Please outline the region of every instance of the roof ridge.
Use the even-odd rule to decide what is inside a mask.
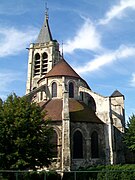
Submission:
[[[49,72],[45,75],[45,77],[56,76],[63,76],[61,75],[65,76],[63,75],[68,76],[79,78],[81,78],[76,72],[67,62],[65,59],[61,59]]]
[[[124,96],[120,91],[116,89],[111,95],[111,97],[115,97]]]

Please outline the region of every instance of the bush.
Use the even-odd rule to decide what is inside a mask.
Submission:
[[[30,172],[20,172],[14,173],[16,172],[8,173],[2,173],[0,177],[0,180],[13,180],[17,179],[22,180],[44,180],[44,177],[46,177],[46,180],[61,180],[61,176],[56,172],[50,171],[51,172],[40,171],[42,172],[32,171]]]
[[[104,180],[102,179],[117,180],[121,179],[124,180],[134,180],[135,178],[135,165],[113,165],[103,166],[99,165],[101,166],[93,166],[86,168],[80,168],[79,171],[86,171],[84,172],[77,172],[77,180]],[[63,180],[65,180],[64,178]]]
[[[113,165],[111,166],[105,166],[105,168],[103,168],[101,172],[98,173],[97,180],[107,179],[112,180],[120,180],[118,179],[127,180],[134,180],[135,178],[135,165]]]
[[[135,165],[109,165],[107,166],[96,166],[85,168],[81,168],[76,171],[76,180],[100,180],[106,179],[111,180],[120,180],[118,179],[127,180],[134,180],[135,178]],[[45,176],[46,178],[46,180],[61,180],[61,175],[54,171],[50,171],[48,172],[44,171],[38,172],[39,171],[23,172],[19,172],[18,170],[18,173],[1,173],[0,176],[0,180],[15,180],[18,175],[18,177],[19,180],[44,180]],[[63,175],[63,176],[62,180],[75,180],[74,178],[75,176],[75,172],[71,172],[65,172]]]

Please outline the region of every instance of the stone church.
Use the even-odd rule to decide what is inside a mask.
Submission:
[[[104,96],[97,93],[92,90],[85,80],[81,78],[79,74],[67,63],[59,49],[59,43],[53,39],[48,20],[48,13],[46,13],[44,21],[36,42],[31,44],[29,48],[28,65],[28,73],[26,89],[26,95],[30,100],[38,103],[47,113],[47,118],[51,118],[51,121],[54,132],[52,140],[55,146],[54,153],[54,161],[51,166],[55,170],[74,170],[80,167],[82,167],[99,164],[109,164],[124,163],[124,153],[123,149],[122,138],[125,128],[124,103],[124,96],[117,89],[109,96]]]

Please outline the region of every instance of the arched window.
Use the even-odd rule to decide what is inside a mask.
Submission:
[[[74,85],[71,81],[69,84],[69,98],[73,98],[74,96]]]
[[[57,97],[57,86],[56,82],[53,82],[52,85],[52,97]]]
[[[40,55],[41,54],[37,53],[35,55],[35,60],[39,60],[40,59]]]
[[[40,54],[38,53],[35,54],[35,58],[34,71],[34,76],[41,74],[40,73]]]
[[[48,63],[48,55],[45,51],[42,55],[42,75],[45,75],[47,73]]]
[[[88,106],[93,109],[94,112],[96,112],[96,104],[94,98],[88,94],[87,93],[88,101]]]
[[[83,101],[84,100],[84,96],[83,92],[80,92],[80,100]]]
[[[73,158],[77,159],[82,158],[83,158],[83,137],[81,132],[77,130],[74,134],[73,137]]]
[[[94,158],[98,158],[99,157],[99,153],[98,140],[98,135],[96,131],[94,131],[91,136],[91,157]]]
[[[36,92],[33,96],[33,99],[37,97],[37,93]],[[36,88],[38,87],[33,87],[33,92]]]
[[[40,100],[44,99],[43,98],[43,91],[41,91],[40,94]]]
[[[45,51],[42,55],[43,60],[44,59],[47,59],[48,57],[47,53]]]
[[[53,146],[52,151],[53,157],[57,157],[58,155],[58,147],[57,149],[58,145],[58,136],[55,130],[53,130],[53,134],[51,139],[50,142]]]

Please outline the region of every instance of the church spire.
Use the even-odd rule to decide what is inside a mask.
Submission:
[[[45,43],[51,41],[52,41],[52,37],[51,32],[49,27],[48,18],[48,8],[46,7],[45,17],[43,25],[38,36],[36,43]]]
[[[48,15],[48,10],[47,3],[45,4],[46,8],[45,16],[48,21],[49,16]]]

